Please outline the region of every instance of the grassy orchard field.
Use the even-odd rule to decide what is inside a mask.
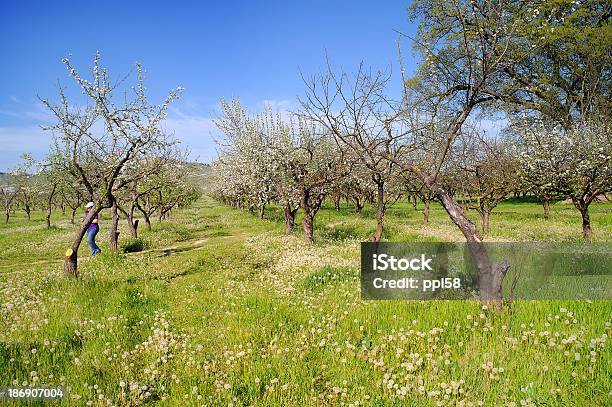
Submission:
[[[612,302],[544,301],[516,301],[511,311],[493,312],[481,308],[477,302],[360,301],[359,294],[359,242],[367,239],[374,226],[374,209],[366,207],[359,218],[347,206],[339,212],[326,207],[316,216],[315,245],[304,244],[298,227],[293,236],[284,236],[281,209],[271,208],[263,221],[204,197],[190,208],[177,211],[165,223],[155,223],[152,232],[141,230],[142,240],[129,246],[144,246],[143,252],[112,255],[107,251],[108,214],[103,214],[98,239],[104,253],[89,260],[86,241],[81,247],[80,282],[63,277],[61,259],[75,228],[64,218],[54,213],[54,227],[45,230],[43,214],[37,212],[29,222],[18,212],[0,231],[0,386],[61,385],[68,391],[60,405],[170,405],[295,406],[304,405],[355,406],[490,405],[605,406],[612,401]],[[492,213],[490,240],[579,241],[581,236],[580,215],[571,205],[554,204],[549,222],[542,219],[542,206],[527,202],[505,202]],[[439,206],[432,206],[430,225],[422,225],[422,215],[406,203],[395,204],[387,213],[386,241],[461,241],[460,234]],[[595,241],[612,241],[612,204],[593,204],[591,214]],[[120,244],[128,235],[122,224]]]

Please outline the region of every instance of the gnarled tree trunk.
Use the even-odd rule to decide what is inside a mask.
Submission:
[[[363,203],[361,201],[359,196],[358,195],[354,195],[352,198],[353,201],[355,205],[355,214],[356,214],[360,215],[362,211],[363,207]]]
[[[299,208],[300,207],[292,208],[291,204],[286,204],[284,208],[285,226],[285,233],[290,235],[293,231],[295,224],[295,216]]]
[[[313,234],[314,220],[313,215],[309,212],[305,210],[304,212],[304,216],[302,222],[304,233],[304,237],[306,241],[312,243],[314,240]]]
[[[383,223],[385,211],[384,192],[384,181],[378,181],[377,184],[377,211],[376,215],[377,225],[376,230],[372,238],[374,242],[378,242],[381,240],[384,229],[384,225]]]
[[[50,223],[52,209],[52,205],[53,197],[54,197],[57,185],[55,183],[48,197],[47,201],[46,216],[45,221],[46,219],[46,227],[49,228],[51,227],[51,221]]]
[[[119,221],[117,205],[116,201],[114,200],[112,205],[110,209],[111,211],[111,219],[109,245],[110,250],[117,251],[118,247],[118,239],[119,235],[118,228],[118,221]]]
[[[89,226],[96,215],[100,212],[102,208],[98,208],[94,211],[91,211],[79,228],[72,243],[70,247],[66,252],[64,262],[64,273],[69,276],[76,278],[78,278],[78,271],[77,262],[78,250],[83,238],[86,233]]]
[[[307,189],[303,189],[301,196],[301,206],[304,212],[304,216],[302,222],[305,240],[310,243],[314,242],[314,217],[318,209],[316,206],[311,205],[310,199],[311,195],[311,191]]]
[[[153,214],[155,209],[151,204],[148,195],[145,202],[144,207],[143,209],[143,207],[137,199],[134,203],[137,209],[140,211],[144,218],[147,230],[150,231],[152,230],[151,220],[150,218],[152,214]]]
[[[591,227],[589,214],[588,209],[590,202],[583,199],[572,199],[575,206],[579,211],[581,215],[582,219],[582,223],[583,237],[585,240],[590,242],[592,238],[592,231]]]
[[[49,206],[46,211],[45,220],[46,224],[46,228],[49,229],[51,226],[51,221],[50,223],[51,217],[51,209]]]
[[[134,219],[134,212],[136,207],[134,200],[130,205],[129,209],[125,209],[118,205],[119,210],[125,217],[129,232],[131,237],[135,239],[138,237],[137,230],[139,221],[136,219]]]
[[[126,217],[127,222],[129,231],[130,232],[130,236],[135,239],[138,238],[138,227],[139,221],[138,219],[134,219],[134,207],[132,206]]]
[[[452,199],[442,187],[431,187],[435,189],[439,200],[451,219],[462,232],[467,241],[469,251],[472,258],[478,271],[478,282],[481,301],[491,303],[497,308],[501,307],[501,303],[503,299],[502,290],[502,286],[503,280],[510,266],[506,261],[498,263],[493,263],[489,257],[482,239],[474,223],[465,216],[463,210],[459,204]]]

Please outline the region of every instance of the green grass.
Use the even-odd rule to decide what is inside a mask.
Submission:
[[[612,349],[610,344],[612,303],[608,301],[516,301],[510,310],[491,311],[472,301],[360,301],[358,273],[359,242],[368,238],[375,228],[375,209],[366,207],[360,217],[348,205],[339,212],[326,206],[316,218],[315,245],[303,244],[299,226],[292,236],[284,236],[281,208],[270,207],[264,221],[204,198],[190,208],[175,212],[169,220],[140,231],[140,240],[132,240],[122,223],[119,254],[108,253],[108,214],[102,213],[98,238],[103,253],[90,260],[86,242],[80,248],[79,282],[63,277],[61,258],[75,230],[60,213],[53,213],[54,228],[45,230],[43,213],[35,213],[29,222],[19,212],[0,228],[0,368],[0,386],[41,384],[71,388],[60,405],[158,405],[313,406],[367,405],[371,406],[478,405],[605,406],[611,401]],[[549,221],[543,220],[541,207],[532,202],[517,201],[501,204],[492,215],[489,241],[522,241],[571,242],[580,240],[580,216],[570,205],[554,204]],[[421,213],[402,201],[388,210],[386,241],[461,241],[461,236],[439,205],[432,205],[430,223],[424,226]],[[612,204],[595,204],[591,212],[595,241],[612,242]]]

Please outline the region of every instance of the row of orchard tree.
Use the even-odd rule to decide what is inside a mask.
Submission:
[[[416,205],[418,200],[422,203],[424,223],[428,223],[430,204],[440,198],[417,175],[405,169],[411,162],[431,172],[437,150],[443,144],[421,126],[414,130],[421,140],[414,142],[406,153],[392,143],[386,144],[386,139],[359,141],[357,146],[347,145],[339,135],[335,136],[299,112],[285,119],[269,110],[262,114],[249,116],[237,100],[228,103],[222,102],[224,115],[216,122],[226,136],[220,145],[221,157],[213,164],[208,186],[212,195],[229,205],[249,210],[264,219],[266,204],[277,203],[283,207],[286,233],[292,233],[297,212],[301,207],[304,215],[302,224],[306,240],[313,241],[314,217],[326,200],[339,209],[341,199],[353,204],[356,213],[360,214],[366,202],[376,208],[376,224],[371,239],[379,242],[384,229],[384,217],[387,207],[403,197]],[[597,200],[609,200],[606,194],[612,191],[612,158],[610,124],[597,120],[566,131],[560,127],[548,127],[540,121],[523,120],[505,130],[503,135],[487,136],[484,131],[464,125],[437,176],[439,184],[464,212],[474,209],[481,219],[481,231],[486,234],[490,229],[490,215],[499,203],[511,197],[532,195],[542,203],[545,219],[549,219],[549,207],[553,202],[570,199],[582,218],[583,237],[589,241],[592,233],[588,207]]]
[[[142,217],[149,230],[154,216],[161,220],[168,216],[172,209],[189,204],[199,196],[201,190],[194,181],[200,168],[187,162],[185,151],[180,149],[178,138],[162,128],[170,104],[179,98],[183,88],[173,89],[161,104],[150,103],[146,93],[144,71],[140,65],[136,64],[136,79],[132,87],[127,85],[128,77],[112,80],[107,70],[100,65],[100,54],[96,53],[89,80],[79,72],[66,57],[63,61],[82,96],[69,99],[67,89],[60,88],[58,102],[42,98],[41,102],[52,114],[54,123],[44,128],[53,134],[52,148],[46,158],[38,163],[26,154],[22,164],[4,176],[0,192],[6,222],[9,222],[10,213],[17,208],[24,210],[29,218],[31,210],[37,206],[46,209],[47,226],[51,226],[51,215],[54,208],[70,208],[73,224],[75,212],[90,200],[95,208],[85,216],[66,254],[63,268],[67,274],[77,277],[77,253],[82,240],[93,219],[103,210],[108,209],[111,215],[109,245],[112,251],[118,247],[118,225],[120,216],[125,219],[131,236],[138,237],[138,217]]]
[[[0,182],[0,200],[4,215],[4,222],[8,223],[12,214],[22,210],[29,221],[34,210],[44,211],[46,227],[50,228],[52,224],[52,215],[54,211],[61,211],[62,216],[69,216],[71,224],[75,224],[76,213],[83,209],[84,205],[94,199],[88,192],[73,176],[68,170],[67,162],[58,155],[51,155],[40,161],[34,159],[28,154],[23,154],[21,163],[3,176]],[[193,180],[199,169],[194,166],[178,161],[167,162],[157,173],[148,175],[131,183],[116,196],[115,205],[110,208],[111,219],[118,222],[120,214],[125,219],[131,238],[138,238],[139,217],[143,219],[147,230],[151,230],[154,216],[159,222],[167,217],[172,209],[187,205],[199,196],[199,190]],[[115,233],[117,224],[112,224]]]
[[[591,239],[591,228],[588,211],[591,203],[611,190],[612,137],[610,133],[612,38],[609,34],[611,4],[606,1],[577,2],[563,1],[552,2],[495,0],[415,0],[410,7],[411,18],[419,24],[417,36],[410,39],[419,58],[416,74],[408,79],[402,65],[402,95],[393,99],[390,76],[361,67],[353,73],[337,72],[329,65],[325,73],[304,80],[306,91],[296,112],[285,118],[268,112],[249,116],[236,100],[225,104],[218,125],[226,136],[220,143],[221,155],[212,168],[216,196],[232,205],[258,210],[261,217],[268,201],[283,205],[288,232],[293,227],[296,211],[302,210],[305,239],[312,241],[314,218],[326,198],[351,197],[358,211],[363,200],[369,200],[377,207],[377,225],[371,239],[380,240],[383,231],[385,209],[403,193],[418,196],[427,204],[436,199],[470,244],[483,241],[481,231],[466,213],[465,206],[474,206],[481,216],[484,230],[489,229],[489,215],[498,203],[514,193],[530,193],[539,197],[546,208],[553,199],[569,198],[582,215],[584,238]],[[484,298],[501,299],[501,283],[509,265],[492,262],[481,244],[471,245],[473,258],[480,271],[481,294]],[[507,125],[502,134],[488,135],[482,131],[482,120],[503,116]]]

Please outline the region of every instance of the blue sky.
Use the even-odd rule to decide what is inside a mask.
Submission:
[[[142,63],[148,74],[147,86],[152,101],[161,101],[169,89],[181,84],[185,87],[184,97],[172,107],[166,128],[173,131],[201,162],[210,161],[216,154],[213,140],[216,130],[211,122],[218,112],[218,103],[221,98],[239,97],[252,112],[261,109],[267,102],[280,111],[297,108],[296,98],[305,92],[300,71],[309,76],[324,71],[326,51],[334,67],[352,72],[361,61],[375,68],[391,69],[396,79],[399,73],[397,58],[397,29],[414,35],[415,27],[408,22],[407,9],[409,1],[390,0],[385,2],[363,1],[347,1],[153,2],[69,2],[29,1],[5,3],[0,14],[0,53],[3,57],[0,83],[0,171],[14,166],[23,152],[30,152],[37,158],[43,158],[51,137],[39,128],[51,119],[37,100],[37,95],[54,99],[57,95],[56,84],[74,86],[60,60],[70,53],[75,64],[83,71],[89,67],[96,50],[100,50],[103,64],[115,75],[129,73],[136,61]],[[406,39],[404,55],[408,72],[415,68]]]

